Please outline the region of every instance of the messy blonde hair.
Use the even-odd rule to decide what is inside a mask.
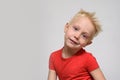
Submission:
[[[95,13],[91,13],[86,11],[82,9],[70,20],[72,21],[68,22],[71,24],[74,20],[75,19],[79,17],[80,16],[84,16],[88,17],[91,21],[95,28],[95,33],[93,37],[97,36],[99,33],[100,32],[102,31],[101,26],[99,23],[98,19],[95,17]]]

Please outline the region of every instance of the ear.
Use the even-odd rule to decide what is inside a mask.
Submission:
[[[92,41],[89,41],[86,46],[92,44]]]
[[[92,44],[92,41],[89,41],[84,47],[88,46],[88,45]]]
[[[69,25],[69,24],[67,22],[64,28],[64,32],[65,34],[68,29]]]

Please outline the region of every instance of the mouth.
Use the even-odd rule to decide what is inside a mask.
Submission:
[[[75,41],[76,40],[68,39],[73,43],[71,44],[79,45],[79,42]]]

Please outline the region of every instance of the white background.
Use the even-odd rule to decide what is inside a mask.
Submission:
[[[118,0],[1,0],[0,3],[0,80],[47,80],[48,70],[48,61],[50,53],[54,51],[63,47],[64,26],[70,19],[73,15],[81,9],[83,9],[92,12],[96,12],[96,15],[101,23],[102,24],[103,32],[93,40],[93,44],[85,48],[89,51],[93,53],[93,54],[97,59],[101,68],[104,73],[107,80],[116,80],[120,79],[120,72],[119,67],[120,69],[120,41],[119,43],[120,37],[120,5],[119,6],[120,1]]]

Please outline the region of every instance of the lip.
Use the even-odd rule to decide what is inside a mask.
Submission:
[[[78,45],[80,44],[76,41],[72,39],[68,39],[74,44]]]

